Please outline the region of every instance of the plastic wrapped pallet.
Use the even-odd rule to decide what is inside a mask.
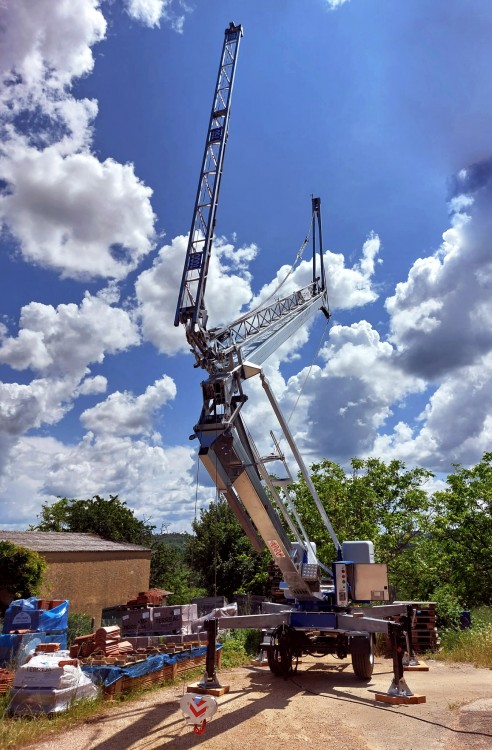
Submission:
[[[75,701],[84,698],[94,699],[97,694],[97,689],[90,679],[82,670],[77,660],[71,659],[67,651],[59,651],[55,653],[42,653],[36,654],[25,664],[21,666],[16,670],[10,697],[9,712],[14,715],[31,715],[64,711]]]
[[[129,634],[144,634],[152,632],[151,609],[138,609],[134,610],[128,610],[121,615],[121,630],[124,635]]]
[[[154,607],[152,610],[152,632],[158,634],[187,634],[191,633],[191,623],[197,619],[197,604],[188,604],[186,605],[180,605],[161,607]]]

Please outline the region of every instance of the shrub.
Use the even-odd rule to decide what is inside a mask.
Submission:
[[[94,621],[92,617],[86,614],[80,613],[69,613],[68,618],[67,645],[70,646],[75,638],[82,635],[86,635],[92,633]]]
[[[436,602],[436,614],[437,626],[440,631],[450,629],[455,630],[459,629],[460,615],[463,609],[455,593],[450,585],[444,584],[436,589],[432,596],[432,600]]]

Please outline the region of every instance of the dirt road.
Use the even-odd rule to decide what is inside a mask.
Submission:
[[[178,684],[134,702],[108,707],[107,713],[75,730],[34,746],[36,750],[156,750],[160,748],[183,750],[196,747],[202,750],[371,750],[490,750],[492,746],[492,671],[428,661],[430,672],[406,673],[407,681],[413,692],[426,695],[426,704],[394,707],[374,702],[374,692],[386,692],[392,679],[391,661],[379,658],[376,662],[373,678],[367,686],[355,679],[350,665],[331,658],[320,661],[308,658],[300,665],[297,673],[287,681],[274,677],[268,669],[252,667],[219,672],[220,684],[230,685],[230,692],[218,699],[219,708],[201,736],[195,735],[185,721],[178,705],[185,687]]]

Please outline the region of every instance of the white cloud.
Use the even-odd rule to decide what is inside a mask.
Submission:
[[[23,437],[18,442],[7,469],[0,483],[0,491],[2,498],[2,528],[23,528],[34,522],[42,503],[52,503],[57,496],[88,498],[97,494],[107,497],[111,494],[117,494],[135,511],[136,515],[156,525],[159,530],[162,524],[170,530],[182,531],[189,530],[189,521],[193,516],[196,502],[198,510],[207,505],[211,498],[211,490],[196,485],[196,459],[192,447],[169,446],[165,448],[125,437],[102,435],[97,439],[89,432],[80,443],[72,446],[63,444],[51,437]]]
[[[286,414],[302,391],[293,421],[293,428],[305,452],[314,458],[326,456],[345,462],[353,455],[379,455],[386,459],[399,458],[410,464],[424,465],[436,471],[450,471],[454,462],[473,464],[489,448],[491,439],[492,383],[492,262],[490,254],[492,183],[492,163],[488,161],[462,171],[457,177],[455,194],[451,202],[452,226],[443,234],[443,243],[434,255],[417,259],[411,268],[406,281],[397,285],[394,295],[385,301],[390,318],[391,336],[385,341],[365,320],[346,326],[332,325],[328,342],[320,352],[325,366],[314,368],[304,386],[304,371],[290,378],[280,393]],[[404,415],[405,399],[430,389],[432,394],[418,418],[411,421],[400,420],[391,430],[387,429],[401,407]],[[359,267],[369,273],[374,269],[375,249],[369,248]]]
[[[350,1],[348,0],[325,0],[330,9],[335,9],[343,5],[344,3]]]
[[[164,448],[131,438],[106,435],[96,438],[89,432],[82,442],[72,448],[60,445],[60,451],[54,457],[47,469],[41,491],[47,495],[67,495],[73,497],[90,497],[96,494],[102,495],[117,494],[137,511],[140,518],[145,517],[158,525],[162,523],[178,523],[184,518],[189,518],[195,495],[193,483],[194,456],[192,448],[170,447]]]
[[[38,0],[34,4],[25,0],[0,5],[0,67],[4,84],[0,94],[0,119],[3,126],[3,147],[0,151],[0,179],[6,184],[0,196],[0,224],[16,237],[23,260],[59,271],[62,276],[76,278],[102,277],[123,279],[153,247],[155,218],[150,203],[152,191],[137,178],[132,164],[120,164],[110,158],[101,162],[91,153],[92,123],[97,113],[97,102],[88,99],[76,100],[70,92],[74,80],[90,73],[94,64],[92,47],[105,38],[106,24],[97,0]],[[18,116],[31,122],[28,134],[20,134]],[[140,8],[150,7],[151,3],[141,1]]]
[[[297,434],[302,450],[313,460],[327,456],[345,462],[355,455],[366,453],[371,446],[375,435],[391,415],[393,406],[410,393],[422,391],[425,387],[424,381],[402,371],[398,366],[394,348],[388,342],[382,341],[378,333],[365,320],[348,326],[332,326],[329,340],[321,351],[321,358],[325,363],[323,367],[313,367],[309,377],[306,381],[307,368],[290,378],[283,401],[285,413],[289,413],[296,400],[300,398],[293,417],[293,429]]]
[[[40,512],[41,504],[52,499],[40,492],[46,474],[46,470],[54,456],[60,448],[60,443],[52,437],[25,437],[17,441],[15,451],[10,454],[10,461],[5,461],[6,466],[2,466],[2,472],[0,476],[0,493],[2,508],[2,528],[25,530],[31,524],[35,522],[36,515]],[[3,446],[3,437],[0,433],[0,446]],[[8,455],[8,451],[2,454],[5,460]]]
[[[82,381],[80,385],[76,390],[76,395],[93,395],[103,393],[107,390],[107,378],[101,375],[98,375],[94,377],[87,377]]]
[[[176,13],[173,9],[176,4],[171,0],[124,0],[129,16],[150,27],[158,26],[161,19],[167,21],[176,32],[182,33],[184,25],[185,17],[184,13]],[[191,12],[191,8],[181,0],[179,4],[182,10],[186,12]]]
[[[99,403],[94,407],[85,411],[81,415],[81,421],[86,428],[97,434],[128,435],[147,435],[151,433],[154,415],[165,404],[176,397],[176,387],[172,379],[168,376],[164,376],[147,388],[144,394],[136,397],[132,393],[118,391],[110,395],[106,400]]]
[[[89,73],[94,65],[91,46],[105,38],[106,22],[99,6],[99,0],[36,0],[35,4],[28,0],[8,0],[0,5],[0,69],[4,78],[16,80],[20,77],[23,83],[32,91],[46,84],[53,89],[59,89],[72,82],[73,78]]]
[[[20,242],[21,251],[25,259],[60,271],[62,276],[77,277],[103,276],[121,279],[136,266],[140,259],[152,249],[154,215],[150,203],[151,189],[143,185],[135,175],[132,165],[121,165],[108,158],[103,164],[90,154],[73,154],[63,158],[54,146],[41,151],[31,148],[16,152],[0,166],[3,177],[9,184],[9,191],[0,198],[0,216]]]
[[[163,14],[165,7],[168,3],[167,0],[125,0],[128,14],[133,18],[141,22],[150,27],[158,25],[159,21]]]
[[[73,303],[60,305],[56,308],[50,305],[32,302],[22,308],[20,319],[19,333],[17,337],[5,337],[0,350],[0,362],[19,370],[30,369],[45,375],[54,376],[68,375],[78,380],[86,374],[87,365],[91,363],[102,362],[106,354],[115,354],[137,344],[139,340],[137,329],[127,312],[107,304],[103,299],[87,293],[79,306]]]
[[[457,368],[471,365],[492,350],[492,307],[490,303],[492,286],[492,258],[490,252],[492,229],[491,209],[492,199],[492,163],[488,161],[462,171],[457,179],[457,193],[451,202],[452,226],[443,235],[443,244],[433,256],[418,259],[411,268],[406,281],[398,284],[394,295],[385,301],[391,320],[391,339],[398,349],[402,367],[432,380],[438,379]]]
[[[453,463],[472,465],[479,460],[484,452],[490,449],[492,438],[492,353],[470,366],[452,372],[435,391],[413,427],[401,421],[390,434],[376,436],[373,448],[374,454],[383,455],[389,460],[395,456],[412,464],[423,465],[437,472],[450,472]]]
[[[33,302],[22,308],[18,335],[14,337],[5,336],[0,347],[0,362],[18,370],[31,370],[40,375],[27,383],[0,383],[0,441],[2,445],[2,464],[4,465],[19,437],[32,429],[59,422],[72,407],[75,397],[104,392],[107,385],[105,376],[90,377],[89,364],[102,362],[106,355],[124,351],[139,342],[138,332],[128,313],[121,309],[108,305],[104,299],[87,294],[80,305],[64,304],[56,307]]]
[[[390,317],[391,335],[385,343],[367,324],[354,324],[350,328],[333,326],[330,341],[323,351],[326,361],[325,369],[315,372],[313,394],[306,402],[305,413],[312,414],[325,395],[327,406],[326,422],[333,426],[333,449],[328,454],[348,459],[347,451],[361,455],[377,455],[426,466],[438,472],[450,472],[453,463],[474,464],[489,447],[492,434],[492,333],[492,262],[490,253],[492,186],[492,161],[488,160],[460,171],[455,182],[455,192],[450,204],[452,215],[451,227],[443,235],[443,243],[434,255],[417,259],[411,268],[406,281],[398,284],[394,295],[385,301]],[[432,385],[432,394],[418,418],[410,422],[402,419],[386,434],[380,432],[406,395],[422,392]],[[319,440],[323,446],[322,424],[314,419],[312,449]]]

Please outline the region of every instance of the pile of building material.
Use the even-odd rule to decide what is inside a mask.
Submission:
[[[154,588],[144,592],[139,592],[136,599],[129,600],[127,603],[127,607],[136,607],[159,606],[165,605],[167,600],[167,596],[173,593],[160,589],[156,589]]]
[[[2,635],[0,635],[0,667],[7,667],[13,664],[17,666],[24,662],[29,653],[40,643],[53,642],[59,643],[63,649],[67,647],[68,612],[70,603],[66,600],[45,600],[32,597],[27,599],[20,599],[12,601],[6,611],[3,623]]]
[[[77,659],[71,659],[68,651],[57,651],[49,653],[36,651],[27,662],[16,670],[13,682],[8,709],[12,715],[22,715],[49,714],[65,710],[75,701],[81,698],[95,698],[98,690],[89,677],[84,674]]]
[[[103,658],[110,657],[114,657],[133,652],[133,646],[130,642],[121,639],[121,632],[118,626],[99,627],[94,633],[81,636],[75,638],[70,648],[70,656],[73,658],[86,659],[92,656],[96,655]]]
[[[0,694],[6,693],[10,688],[12,684],[13,680],[14,674],[10,669],[0,668]]]
[[[6,610],[2,630],[3,634],[24,634],[28,632],[55,632],[60,633],[68,628],[68,610],[69,602],[65,600],[44,600],[32,597],[27,599],[20,599],[12,601]]]
[[[411,604],[415,612],[412,624],[412,639],[415,652],[418,653],[433,652],[439,650],[440,641],[437,628],[436,615],[436,602],[395,602],[395,604]]]
[[[187,605],[163,606],[150,606],[143,608],[129,609],[121,614],[121,630],[125,636],[187,634],[192,633],[192,623],[198,619],[197,604],[185,604]]]

